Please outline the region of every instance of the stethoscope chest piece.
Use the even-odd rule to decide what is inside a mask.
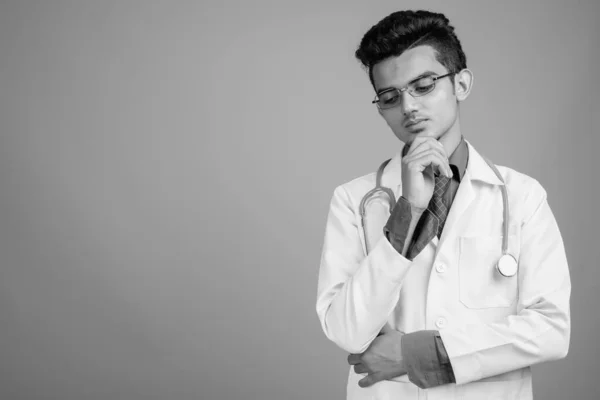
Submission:
[[[508,254],[504,254],[499,260],[496,267],[500,274],[506,277],[510,277],[514,276],[517,272],[518,264],[516,260],[512,255]]]

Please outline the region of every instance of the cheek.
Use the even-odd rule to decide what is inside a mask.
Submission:
[[[399,108],[395,109],[393,109],[389,110],[384,113],[382,113],[382,116],[388,125],[389,127],[393,128],[401,126],[403,119],[403,115]]]
[[[443,123],[449,122],[454,119],[454,115],[455,115],[457,111],[457,106],[456,99],[451,93],[443,92],[432,99],[431,110],[439,110],[435,115],[437,116],[438,122]]]

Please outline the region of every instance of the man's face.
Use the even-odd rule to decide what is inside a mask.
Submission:
[[[458,106],[452,83],[453,75],[435,81],[435,89],[431,92],[419,97],[414,97],[406,91],[402,92],[400,102],[397,107],[379,111],[395,135],[409,146],[417,135],[434,137],[439,139],[443,134],[460,136],[460,130],[457,122]],[[435,50],[430,46],[425,45],[409,49],[399,56],[389,58],[375,65],[372,71],[375,88],[377,93],[389,88],[401,88],[405,87],[419,76],[433,72],[437,76],[442,76],[449,72],[435,57]]]

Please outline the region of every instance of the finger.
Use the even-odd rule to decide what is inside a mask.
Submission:
[[[365,364],[360,363],[355,365],[354,364],[354,369],[355,373],[360,374],[364,373],[368,373],[370,372],[368,368],[367,368]]]
[[[363,388],[368,387],[380,381],[384,380],[384,378],[383,374],[378,372],[378,373],[371,374],[362,379],[358,382],[358,385]]]
[[[424,155],[429,152],[433,152],[440,155],[441,158],[448,159],[446,153],[442,147],[436,146],[429,143],[426,143],[421,145],[416,149],[409,155],[404,156],[402,159],[405,163],[411,161],[420,156]]]
[[[349,364],[351,365],[355,365],[361,363],[361,358],[362,354],[350,354],[347,359]]]
[[[425,174],[428,170],[430,174],[429,177],[433,179],[435,178],[435,175],[443,175],[449,178],[453,177],[453,172],[449,167],[446,161],[442,160],[435,155],[431,154],[422,157],[407,164],[406,168],[411,171],[420,172]]]
[[[442,173],[450,178],[453,174],[448,162],[448,160],[440,156],[439,153],[433,151],[429,151],[419,157],[417,157],[406,162],[406,167],[412,170],[423,171],[427,166],[431,164],[435,167]]]
[[[416,156],[426,150],[431,149],[440,152],[441,156],[447,157],[447,155],[444,147],[437,139],[430,137],[425,138],[420,138],[415,145],[415,146],[410,149],[403,158]]]
[[[414,161],[418,160],[423,159],[428,156],[433,156],[440,160],[445,164],[448,165],[448,168],[445,169],[445,172],[449,171],[449,161],[445,155],[439,151],[431,148],[428,148],[418,153],[408,156],[403,159],[403,164],[407,165]]]
[[[414,165],[418,165],[417,169],[420,169],[424,167],[431,167],[431,178],[435,178],[435,176],[444,174],[443,175],[449,178],[453,177],[453,173],[449,165],[448,160],[434,153],[427,153],[406,165],[411,169],[415,168]]]
[[[418,136],[413,139],[413,140],[409,146],[408,151],[407,149],[406,155],[410,154],[421,145],[429,139],[429,138],[425,136],[421,137],[422,136]]]
[[[421,137],[417,136],[412,142],[406,155],[412,154],[413,153],[423,146],[440,148],[445,151],[443,146],[441,142],[439,142],[436,138],[429,136],[423,136]]]
[[[432,139],[423,142],[415,148],[408,154],[402,157],[402,161],[405,165],[410,162],[419,157],[421,157],[431,152],[435,152],[443,159],[448,160],[446,152],[442,144],[437,141]],[[443,173],[447,176],[449,175],[445,172],[439,172],[436,167],[435,174]]]

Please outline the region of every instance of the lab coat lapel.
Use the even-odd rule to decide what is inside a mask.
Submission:
[[[438,248],[442,246],[451,231],[457,230],[459,221],[475,197],[475,193],[470,175],[467,169],[459,186],[446,220],[442,234],[439,240],[439,244]]]
[[[494,185],[503,185],[503,184],[488,165],[484,159],[467,140],[468,150],[468,162],[466,170],[458,189],[446,220],[438,248],[441,247],[448,236],[460,229],[461,218],[465,217],[465,211],[468,209],[475,197],[477,188],[473,186],[482,183]]]

